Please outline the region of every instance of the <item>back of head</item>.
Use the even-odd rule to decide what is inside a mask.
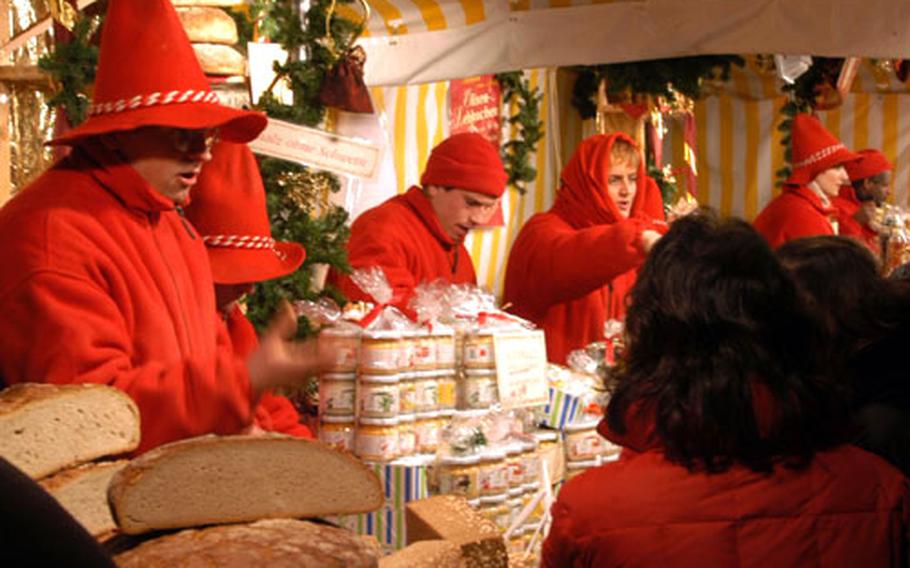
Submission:
[[[464,190],[499,198],[505,190],[508,179],[497,148],[484,137],[476,133],[458,133],[447,138],[433,149],[421,178],[421,186],[433,185]]]
[[[654,420],[656,443],[664,448],[667,458],[693,469],[724,470],[736,461],[757,470],[767,470],[777,458],[804,464],[815,450],[839,440],[845,409],[843,391],[818,373],[818,328],[802,308],[794,284],[765,241],[749,224],[739,220],[718,221],[712,214],[705,213],[677,220],[649,254],[633,289],[626,322],[627,342],[623,365],[607,414],[611,429],[623,434],[630,412],[644,412]]]
[[[896,326],[902,318],[910,316],[898,288],[881,276],[877,260],[865,246],[850,238],[835,236],[817,236],[790,241],[778,249],[777,253],[784,265],[791,273],[809,305],[813,307],[825,322],[834,338],[834,352],[847,356],[864,343],[880,336]]]

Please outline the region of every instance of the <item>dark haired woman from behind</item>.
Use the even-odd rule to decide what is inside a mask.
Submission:
[[[625,448],[618,461],[587,471],[564,485],[553,508],[553,524],[543,550],[543,566],[889,566],[905,566],[908,514],[903,507],[910,495],[900,472],[878,457],[843,443],[847,412],[846,393],[821,370],[820,332],[804,310],[792,281],[763,238],[743,221],[719,221],[707,213],[678,220],[650,253],[634,287],[626,320],[627,338],[624,367],[599,432]]]
[[[886,279],[880,273],[878,262],[862,244],[846,237],[824,236],[791,241],[778,249],[777,254],[796,280],[797,284],[828,327],[833,339],[834,352],[844,374],[844,379],[852,389],[853,422],[855,427],[851,441],[864,448],[880,455],[910,476],[910,372],[907,364],[910,345],[910,282]]]

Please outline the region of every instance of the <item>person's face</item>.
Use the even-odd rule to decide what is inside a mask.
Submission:
[[[154,126],[148,126],[129,131],[109,133],[103,137],[105,144],[119,151],[123,157],[156,191],[169,198],[179,205],[185,203],[193,186],[197,183],[199,174],[204,163],[211,160],[211,148],[217,140],[218,133],[217,129],[207,129],[193,130]]]
[[[456,243],[463,242],[469,231],[474,228],[487,222],[495,210],[498,199],[483,194],[455,188],[446,188],[428,184],[426,188],[426,194],[437,216],[444,231]]]
[[[838,195],[841,187],[850,183],[848,174],[843,166],[837,166],[825,170],[818,174],[814,180],[822,192],[829,197],[834,197]]]
[[[223,313],[228,313],[232,308],[235,302],[245,295],[252,292],[254,287],[253,283],[229,284],[220,284],[216,283],[215,287],[216,305],[219,311]]]
[[[874,201],[876,206],[880,206],[886,201],[890,191],[891,179],[891,172],[884,172],[874,176],[864,179],[862,188],[857,193],[857,197],[862,201]]]
[[[638,169],[630,162],[612,163],[608,174],[608,194],[617,207],[624,218],[628,218],[637,190],[637,185]]]

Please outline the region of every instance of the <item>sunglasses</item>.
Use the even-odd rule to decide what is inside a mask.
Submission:
[[[171,138],[171,142],[175,150],[182,154],[188,154],[203,153],[211,150],[214,145],[219,141],[219,128],[194,129],[168,128]]]

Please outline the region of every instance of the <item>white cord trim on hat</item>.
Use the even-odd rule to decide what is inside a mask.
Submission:
[[[803,168],[819,161],[835,153],[840,150],[847,150],[845,146],[841,143],[829,146],[817,151],[799,162],[793,164],[793,168]]]
[[[202,238],[206,246],[226,248],[251,249],[263,249],[273,251],[282,261],[286,260],[286,255],[276,247],[276,242],[273,238],[259,235],[209,235]]]
[[[156,92],[144,95],[137,95],[132,98],[94,104],[89,107],[88,115],[93,116],[103,114],[117,113],[142,107],[190,102],[199,102],[216,104],[220,102],[218,95],[214,91],[191,90],[184,91],[171,91],[166,93]]]

